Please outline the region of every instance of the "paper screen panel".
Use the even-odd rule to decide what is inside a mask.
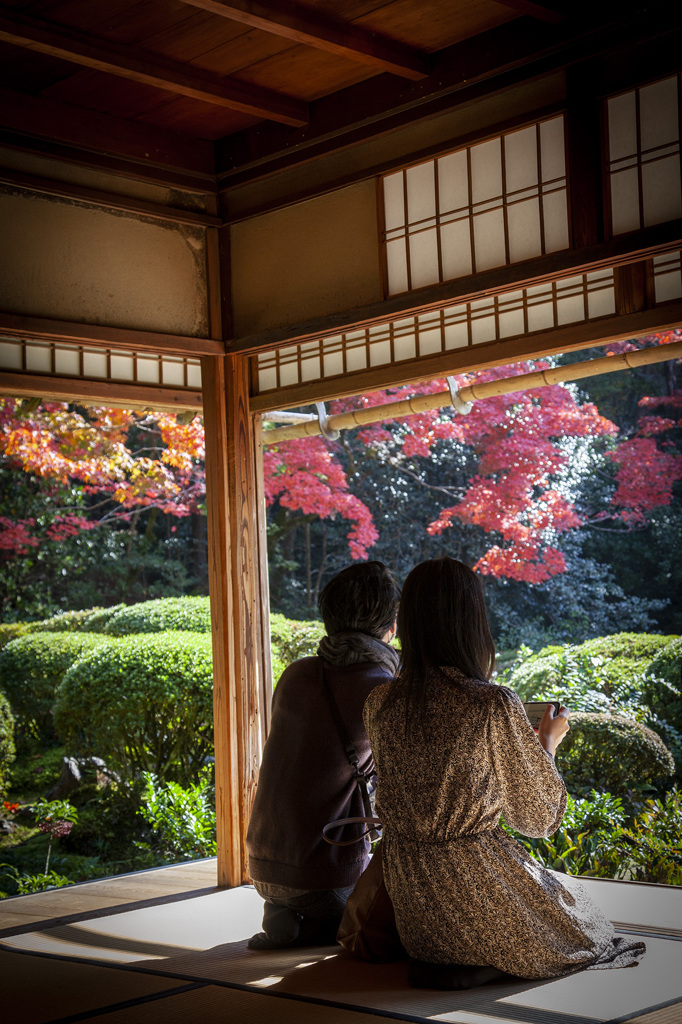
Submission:
[[[567,248],[569,243],[563,115],[548,119],[383,177],[384,250],[387,274],[388,294],[392,295],[503,266]]]
[[[606,104],[608,129],[611,230],[614,236],[679,218],[682,214],[682,181],[680,157],[680,90],[682,76],[676,75],[610,98]]]

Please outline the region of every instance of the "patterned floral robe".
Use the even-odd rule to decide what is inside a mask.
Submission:
[[[527,979],[552,977],[583,968],[634,966],[646,948],[643,943],[615,936],[611,925],[582,889],[572,883],[570,892],[558,876],[542,867],[499,824],[500,816],[519,833],[536,837],[551,835],[559,826],[566,806],[566,790],[551,756],[544,751],[529,723],[518,696],[508,688],[467,678],[449,666],[429,675],[424,740],[405,742],[403,702],[395,704],[382,716],[379,712],[389,684],[379,685],[366,699],[364,718],[378,771],[377,808],[384,825],[383,857],[386,885],[394,904],[398,931],[410,956],[431,963],[487,965]]]

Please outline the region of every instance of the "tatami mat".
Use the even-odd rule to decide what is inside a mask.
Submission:
[[[92,1016],[79,1017],[78,1024],[155,1024],[242,1024],[380,1024],[381,1018],[376,1015],[286,999],[273,999],[258,994],[213,986],[205,986],[131,1006],[125,1006]],[[66,1020],[49,1024],[77,1024],[73,1021]]]
[[[139,972],[130,973],[115,969],[37,956],[0,951],[0,976],[2,980],[0,991],[0,1010],[4,1021],[13,1024],[42,1024],[46,1021],[94,1010],[121,1001],[123,991],[126,999],[138,999],[186,987],[186,982],[164,976],[159,977]]]
[[[256,996],[251,1020],[285,1021],[293,999],[300,1020],[345,1021],[338,1013],[347,1013],[349,1024],[359,1024],[358,1014],[418,1021],[442,1021],[463,1024],[597,1024],[644,1016],[643,1024],[659,1024],[658,1019],[645,1017],[660,1006],[661,1024],[682,1024],[682,1008],[669,1005],[682,1000],[682,941],[660,935],[663,928],[680,926],[682,890],[580,879],[610,917],[646,934],[648,951],[638,967],[624,970],[588,971],[560,980],[487,986],[465,992],[437,992],[411,989],[407,984],[407,964],[368,965],[352,958],[335,947],[269,952],[249,952],[244,940],[259,928],[262,902],[251,887],[217,891],[188,900],[125,911],[4,937],[3,949],[43,955],[23,959],[51,963],[55,971],[94,962],[130,978],[165,975],[159,987],[198,983],[200,987],[146,1002],[145,1021],[172,1020],[178,1006],[178,1020],[243,1019],[199,1008],[202,1001],[216,1007],[227,999],[223,987],[244,997]],[[97,1020],[137,1021],[137,1009],[126,1005]],[[182,1006],[195,1005],[196,1016],[183,1016]],[[106,997],[96,1004],[101,1008],[110,1001]]]

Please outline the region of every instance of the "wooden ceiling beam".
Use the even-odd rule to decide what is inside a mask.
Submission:
[[[308,104],[287,96],[225,78],[164,59],[155,55],[132,50],[128,47],[93,38],[88,34],[61,27],[0,8],[0,40],[21,47],[173,93],[242,112],[257,118],[270,120],[294,127],[303,127],[308,121]]]
[[[633,83],[667,74],[678,68],[682,31],[682,7],[663,18],[624,18],[616,24],[595,21],[586,27],[569,23],[561,28],[541,22],[518,19],[436,53],[432,77],[421,83],[398,82],[387,75],[357,84],[311,103],[311,123],[303,130],[289,130],[273,124],[244,129],[216,142],[217,176],[224,188],[243,184],[361,142],[460,105],[473,102],[496,91],[592,58],[608,65],[610,76],[620,75]],[[609,82],[610,91],[628,87],[628,83]]]
[[[291,3],[263,2],[256,0],[181,0],[185,3],[211,13],[269,33],[367,65],[379,72],[386,72],[413,80],[419,80],[428,76],[430,72],[429,58],[420,51],[399,44],[383,36],[353,24],[321,16],[313,10],[300,8]]]

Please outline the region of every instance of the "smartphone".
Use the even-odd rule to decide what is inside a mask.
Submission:
[[[539,726],[540,722],[548,707],[552,705],[555,709],[555,716],[559,712],[561,705],[559,701],[532,701],[522,703],[531,725],[536,730]]]

